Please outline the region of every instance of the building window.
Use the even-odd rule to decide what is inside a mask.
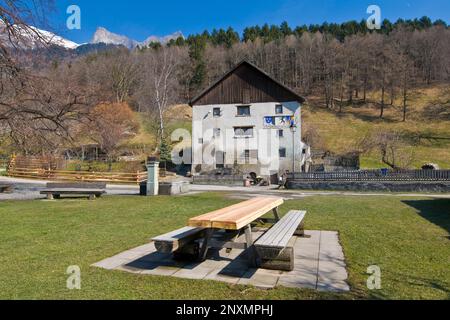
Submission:
[[[249,164],[250,162],[250,150],[245,150],[244,153],[245,164]]]
[[[276,105],[275,108],[275,113],[278,114],[283,114],[283,106],[281,105]]]
[[[219,108],[213,108],[213,116],[216,117],[220,117],[221,115],[221,109]]]
[[[237,116],[248,117],[250,116],[250,106],[238,106],[237,109]]]
[[[279,157],[282,158],[286,158],[286,148],[280,148],[279,151]]]
[[[285,130],[282,129],[278,130],[278,137],[282,138],[283,136],[284,138],[284,131]]]
[[[219,128],[214,128],[214,137],[220,137],[221,131],[221,129]]]
[[[244,150],[244,163],[247,164],[252,164],[252,160],[254,161],[253,164],[258,158],[258,151],[256,150]]]
[[[234,127],[235,137],[240,137],[238,138],[247,137],[253,137],[253,127]]]

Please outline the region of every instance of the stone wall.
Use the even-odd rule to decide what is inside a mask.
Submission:
[[[399,181],[360,181],[356,182],[344,181],[329,181],[325,182],[315,181],[293,180],[289,179],[286,185],[287,189],[308,190],[322,190],[345,191],[370,191],[405,192],[434,192],[443,193],[450,192],[450,182],[443,182]]]

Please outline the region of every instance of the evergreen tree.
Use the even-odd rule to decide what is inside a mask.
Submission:
[[[169,144],[167,142],[165,138],[164,137],[161,141],[160,148],[160,161],[164,163],[172,162],[171,161],[171,148]]]

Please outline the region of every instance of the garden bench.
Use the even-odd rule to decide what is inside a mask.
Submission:
[[[11,184],[5,183],[1,183],[0,186],[0,193],[11,192],[12,192],[13,188],[13,185]]]
[[[89,197],[89,200],[93,200],[97,197],[101,197],[106,191],[106,183],[47,183],[47,188],[43,190],[39,193],[47,195],[47,199],[51,200],[55,199],[59,199],[63,195],[85,195]]]
[[[294,268],[294,246],[296,238],[293,235],[304,236],[304,225],[303,221],[306,214],[306,211],[298,211],[292,210],[287,214],[255,242],[254,246],[257,254],[257,262],[258,266],[267,269],[292,271]]]

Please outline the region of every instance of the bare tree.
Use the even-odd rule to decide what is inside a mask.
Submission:
[[[404,135],[397,131],[375,131],[368,134],[358,143],[359,147],[358,148],[361,153],[376,152],[378,153],[382,162],[393,169],[401,169],[408,168],[411,164],[413,160],[413,152],[410,148],[408,151]]]
[[[141,83],[140,94],[140,99],[146,105],[150,115],[157,115],[159,127],[158,131],[160,142],[162,142],[165,136],[165,127],[164,116],[170,104],[177,100],[178,93],[177,88],[177,76],[178,68],[183,61],[182,51],[175,47],[171,48],[165,47],[157,49],[149,49],[142,53],[143,62],[141,71],[143,72]]]
[[[35,70],[22,67],[19,53],[38,46],[45,47],[52,41],[31,25],[43,20],[48,9],[54,2],[50,0],[13,1],[4,1],[0,6],[0,114],[0,126],[2,135],[24,153],[39,152],[52,152],[59,146],[62,139],[70,139],[71,135],[70,128],[73,123],[80,120],[86,112],[92,97],[80,87],[69,73],[61,72],[51,72],[39,73]],[[30,50],[30,55],[38,55]]]

